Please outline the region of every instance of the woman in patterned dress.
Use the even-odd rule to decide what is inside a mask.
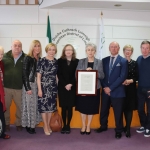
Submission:
[[[135,111],[137,102],[136,95],[136,82],[138,73],[137,72],[137,65],[136,61],[132,60],[131,57],[131,56],[133,52],[133,47],[130,45],[125,45],[123,49],[124,55],[127,60],[128,60],[128,76],[126,80],[125,80],[123,84],[127,87],[125,87],[126,93],[126,94],[124,106],[124,113],[126,124],[125,129],[124,127],[124,131],[125,133],[127,138],[130,138],[131,137],[130,130],[131,123],[132,119],[133,111],[134,109]]]
[[[35,131],[35,127],[40,121],[40,115],[37,108],[37,99],[38,101],[37,92],[36,72],[37,62],[41,56],[42,50],[40,41],[36,40],[35,40],[31,42],[31,43],[28,55],[24,58],[23,67],[23,82],[22,99],[22,117],[21,122],[22,120],[22,125],[24,128],[25,126],[28,133],[32,134],[36,133]]]
[[[50,135],[51,131],[52,132],[50,128],[50,121],[52,112],[56,111],[57,109],[56,104],[57,92],[57,88],[56,77],[58,66],[57,61],[54,57],[57,51],[56,45],[52,43],[50,43],[46,46],[45,50],[47,54],[46,57],[43,58],[39,60],[37,70],[37,75],[38,93],[38,109],[42,116],[43,121],[44,125],[43,127],[45,134],[46,135]]]

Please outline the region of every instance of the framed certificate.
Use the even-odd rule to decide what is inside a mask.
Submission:
[[[76,84],[77,82],[76,91],[76,95],[83,95],[87,96],[92,95],[94,96],[97,95],[97,82],[98,74],[97,70],[77,70],[76,73],[77,80]]]

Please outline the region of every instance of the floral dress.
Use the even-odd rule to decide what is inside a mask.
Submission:
[[[52,60],[49,60],[44,57],[45,58],[40,59],[38,63],[37,69],[37,73],[40,73],[41,75],[41,85],[42,93],[42,97],[38,97],[38,109],[40,113],[52,112],[56,111],[57,107],[56,106],[57,90],[56,76],[58,67],[57,61],[56,59]]]

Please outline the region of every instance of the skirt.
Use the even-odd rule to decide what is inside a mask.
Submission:
[[[38,111],[38,100],[37,93],[38,95],[37,88],[37,84],[35,81],[34,83],[30,82],[31,89],[32,93],[31,95],[27,94],[24,86],[23,85],[22,96],[22,115],[21,119],[22,125],[24,127],[28,126],[26,127],[36,128],[34,127],[42,121],[42,119],[40,113]]]
[[[76,105],[75,110],[79,111],[81,113],[89,115],[99,114],[100,98],[100,89],[97,89],[97,95],[95,96],[77,96],[76,103]]]

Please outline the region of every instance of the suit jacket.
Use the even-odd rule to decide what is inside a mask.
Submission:
[[[125,81],[126,77],[127,79],[128,69],[128,64],[127,60],[119,55],[118,55],[113,65],[112,71],[111,72],[109,76],[109,70],[110,56],[103,59],[102,60],[104,73],[105,75],[104,79],[101,81],[103,89],[105,87],[109,87],[111,89],[110,96],[116,98],[117,98],[125,97],[125,89],[124,85],[121,84]],[[103,90],[103,96],[106,95]]]
[[[97,88],[98,90],[101,86],[100,78],[101,79],[105,78],[104,77],[104,73],[103,70],[102,61],[98,59],[94,58],[94,61],[93,70],[98,70],[98,79]],[[79,62],[76,70],[86,70],[88,66],[88,58],[84,58],[84,59],[79,60]]]

